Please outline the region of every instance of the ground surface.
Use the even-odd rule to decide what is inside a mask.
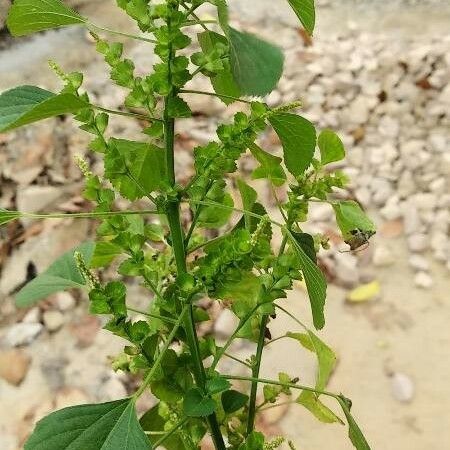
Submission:
[[[354,412],[375,450],[429,450],[450,448],[448,410],[450,406],[449,319],[449,272],[450,250],[442,256],[448,242],[450,204],[444,199],[449,190],[448,152],[450,148],[448,83],[450,70],[449,2],[407,2],[410,6],[399,9],[401,2],[321,1],[315,47],[305,48],[295,28],[296,20],[282,0],[232,0],[233,16],[251,28],[262,28],[267,39],[276,36],[287,52],[288,74],[270,101],[305,99],[305,115],[325,126],[341,129],[350,152],[345,168],[355,180],[354,189],[358,198],[372,210],[381,230],[370,250],[354,257],[336,252],[324,256],[336,284],[350,288],[375,279],[382,285],[379,299],[358,305],[345,303],[346,289],[330,285],[327,311],[328,323],[323,335],[340,357],[329,390],[341,391],[354,400]],[[100,330],[100,324],[87,315],[85,301],[53,299],[27,317],[28,323],[46,323],[38,337],[12,354],[6,335],[24,317],[11,306],[12,293],[25,279],[29,260],[39,267],[47,265],[56,255],[78,243],[89,233],[88,223],[27,224],[2,236],[0,291],[0,356],[26,367],[24,381],[17,387],[0,378],[0,449],[15,450],[38,418],[54,409],[70,404],[124,397],[133,383],[110,371],[107,358],[119,350],[121,342]],[[22,205],[29,210],[45,194],[44,210],[77,208],[81,182],[70,156],[84,152],[85,139],[72,124],[49,122],[8,138],[0,136],[1,208]],[[83,31],[73,29],[46,34],[0,51],[0,90],[19,84],[33,83],[54,89],[58,84],[47,69],[47,59],[55,59],[67,69],[80,68],[87,72],[86,83],[101,104],[116,108],[122,95],[97,74],[104,68]],[[351,450],[344,427],[320,425],[299,407],[291,407],[287,414],[269,415],[263,425],[276,433],[282,430],[304,450]],[[282,341],[268,348],[262,372],[269,377],[282,369],[311,383],[315,365],[295,345]],[[179,130],[188,141],[200,142],[212,135],[221,107],[212,101],[195,104],[202,114],[196,123]],[[112,14],[110,2],[93,3],[82,8],[99,22],[121,28],[127,23],[120,15]],[[285,303],[302,317],[309,317],[304,292],[299,288]],[[295,332],[295,325],[280,316],[271,329],[274,337],[289,328]],[[145,47],[128,47],[145,70],[149,64]],[[312,227],[322,227],[330,215],[320,210]],[[116,132],[130,136],[138,132],[136,125],[125,130],[117,125]],[[180,157],[189,164],[189,147],[180,146]],[[60,324],[50,323],[48,311],[56,311]],[[411,257],[421,257],[417,271],[411,268]],[[377,100],[382,90],[388,95],[388,101],[380,105]],[[417,283],[418,272],[429,277],[425,283]],[[134,292],[138,302],[145,302],[137,286]],[[345,265],[346,273],[339,273],[339,262]],[[249,354],[250,348],[239,348],[235,351]],[[372,186],[363,180],[382,180]],[[428,209],[421,203],[436,202]],[[420,168],[410,164],[419,160]]]

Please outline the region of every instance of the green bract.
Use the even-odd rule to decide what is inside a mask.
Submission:
[[[232,26],[226,0],[117,0],[118,5],[146,35],[130,35],[96,26],[58,0],[15,0],[6,21],[12,34],[22,35],[68,25],[85,25],[91,32],[97,51],[102,55],[113,82],[125,90],[125,103],[116,111],[92,104],[88,92],[82,91],[83,75],[77,72],[65,74],[54,62],[51,66],[65,84],[58,94],[33,86],[16,87],[0,95],[0,133],[60,114],[72,114],[82,130],[92,135],[89,148],[105,165],[101,175],[93,174],[87,161],[77,159],[85,181],[84,197],[93,204],[91,212],[72,214],[38,214],[0,209],[0,226],[22,217],[33,219],[70,217],[96,220],[96,239],[67,252],[16,294],[17,305],[27,307],[55,292],[75,288],[85,289],[91,313],[106,316],[105,329],[127,341],[122,352],[113,359],[113,369],[132,374],[143,381],[132,397],[100,405],[83,405],[54,412],[39,422],[25,445],[25,450],[140,450],[163,447],[169,450],[197,450],[208,433],[216,450],[276,450],[282,440],[268,441],[262,433],[255,431],[255,417],[260,410],[282,404],[282,396],[295,396],[292,403],[309,411],[323,423],[342,422],[327,399],[341,406],[349,427],[349,439],[358,450],[370,449],[350,412],[351,401],[326,389],[337,362],[333,350],[282,304],[297,281],[305,284],[311,311],[304,320],[320,330],[325,324],[326,279],[319,266],[323,237],[304,232],[311,201],[332,203],[343,239],[353,250],[365,245],[376,229],[356,202],[333,200],[334,190],[345,188],[347,178],[327,164],[344,159],[345,151],[340,139],[332,130],[320,130],[294,111],[302,105],[298,102],[271,108],[263,101],[282,77],[284,56],[277,46]],[[231,120],[217,125],[217,139],[192,149],[194,174],[176,172],[177,122],[194,114],[189,104],[190,95],[216,96],[226,104],[242,105]],[[313,386],[300,384],[299,374],[278,373],[272,380],[259,377],[265,346],[285,337],[299,341],[298,351],[317,359],[317,377]],[[106,32],[154,44],[155,64],[150,72],[136,76],[134,62],[126,57],[123,43],[107,40]],[[225,341],[216,341],[214,334],[199,334],[197,326],[214,318],[206,305],[214,303],[229,309],[238,322]],[[114,137],[108,121],[113,113],[127,120],[139,120],[142,131],[141,139],[129,140]],[[287,0],[308,33],[313,33],[315,18],[314,0]],[[126,282],[132,277],[149,291],[148,302],[141,312],[130,306]],[[288,314],[301,329],[271,338],[271,328],[277,314]],[[257,141],[270,126],[279,137],[284,157],[276,156]],[[252,180],[266,181],[281,219],[274,220]],[[152,394],[157,402],[138,420],[134,404],[143,393]],[[234,340],[245,339],[255,352],[245,361],[232,354]],[[195,77],[209,77],[213,90],[205,92],[185,88]],[[245,375],[219,371],[224,357],[241,364]],[[243,156],[255,160],[250,181],[238,170]],[[202,20],[201,8],[206,2],[217,7],[217,20]],[[92,271],[108,267],[117,269],[117,279],[105,280]],[[236,386],[235,381],[250,383],[248,396],[243,385]]]

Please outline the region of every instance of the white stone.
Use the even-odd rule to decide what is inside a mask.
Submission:
[[[381,245],[377,245],[374,251],[373,258],[373,262],[376,267],[386,267],[392,265],[395,261],[395,257],[393,253],[386,247]]]
[[[44,312],[43,317],[43,321],[45,326],[48,331],[53,332],[54,332],[60,329],[64,324],[65,320],[63,315],[60,311],[54,310],[49,310]]]
[[[399,126],[399,121],[390,116],[383,116],[380,120],[379,122],[378,129],[381,135],[387,137],[391,138],[395,138],[398,136],[399,132],[400,124]]]
[[[410,235],[408,238],[408,246],[411,252],[422,252],[428,249],[429,247],[429,239],[427,235],[422,233],[417,233]]]
[[[127,392],[124,386],[119,377],[114,374],[113,376],[109,377],[106,381],[101,384],[99,391],[99,396],[102,401],[111,401],[127,397]]]
[[[441,177],[434,180],[430,183],[429,187],[433,194],[440,195],[444,193],[448,190],[447,183],[446,179],[443,177]],[[436,202],[437,204],[437,200],[436,198]]]
[[[381,216],[386,219],[389,220],[394,220],[398,219],[402,217],[402,212],[401,212],[399,199],[396,195],[390,198],[389,198],[385,205],[380,211]]]
[[[367,122],[369,117],[370,107],[367,98],[360,96],[350,105],[348,112],[349,116],[349,120],[353,123],[358,124],[363,124]]]
[[[54,300],[55,304],[60,311],[68,311],[72,309],[76,306],[76,302],[73,296],[68,292],[61,292],[56,294],[55,293]]]
[[[428,260],[423,256],[419,254],[411,254],[408,260],[409,264],[414,270],[419,271],[423,271],[427,272],[429,269],[430,265]]]
[[[434,283],[432,277],[426,272],[422,271],[417,273],[414,279],[414,282],[416,286],[422,289],[430,289],[433,285]]]
[[[353,255],[349,253],[342,253],[338,252],[335,256],[335,270],[337,281],[346,286],[350,287],[354,286],[358,284],[360,280],[360,276],[358,270],[358,262],[357,258]]]
[[[438,153],[442,153],[446,151],[448,148],[448,140],[446,136],[442,134],[438,133],[434,133],[429,136],[429,142],[433,150]]]
[[[29,212],[38,212],[55,202],[62,194],[62,190],[59,188],[51,186],[43,186],[31,185],[17,191],[17,206],[20,211]]]
[[[374,203],[378,206],[384,205],[393,193],[393,189],[390,182],[388,180],[381,178],[374,178],[371,183],[371,189]]]
[[[317,222],[328,222],[332,218],[333,214],[332,207],[328,204],[316,203],[310,204],[309,216],[310,220]]]
[[[35,308],[30,309],[22,319],[22,323],[40,323],[41,316],[41,312],[39,308],[37,307],[33,307]]]
[[[224,309],[220,314],[216,320],[214,326],[214,330],[218,338],[228,338],[233,332],[239,323],[239,319],[228,309]]]
[[[407,403],[411,402],[414,396],[415,390],[414,384],[409,376],[402,373],[394,373],[391,378],[391,391],[394,398],[398,401],[402,403]]]
[[[5,338],[6,341],[10,346],[15,347],[29,344],[34,341],[44,328],[42,324],[38,323],[18,323],[11,326],[7,332]]]
[[[411,197],[412,204],[417,208],[420,209],[427,210],[434,209],[437,205],[438,200],[437,196],[433,193],[428,193],[420,192]]]

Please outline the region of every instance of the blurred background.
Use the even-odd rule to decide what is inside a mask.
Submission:
[[[302,99],[304,116],[320,127],[338,129],[349,155],[341,167],[352,179],[350,194],[367,208],[379,227],[371,247],[357,254],[343,253],[328,205],[312,208],[309,230],[327,232],[334,244],[320,259],[330,281],[327,309],[328,324],[321,336],[336,350],[339,360],[329,390],[341,391],[354,401],[354,413],[374,450],[429,450],[450,448],[450,325],[450,188],[450,2],[446,0],[318,0],[318,26],[313,40],[303,34],[285,0],[229,0],[234,23],[278,43],[286,52],[286,69],[278,89],[265,100],[271,105]],[[38,272],[46,268],[55,258],[95,233],[95,223],[66,220],[12,222],[0,232],[0,450],[19,450],[36,421],[51,411],[73,404],[116,399],[134,391],[136,381],[110,369],[110,358],[121,350],[122,342],[103,330],[99,319],[88,314],[85,296],[76,292],[59,293],[30,310],[16,310],[13,294]],[[0,134],[0,207],[19,210],[77,212],[90,208],[81,196],[82,177],[73,161],[74,154],[85,155],[89,139],[70,119],[53,119],[7,135]],[[66,71],[79,70],[85,72],[85,87],[98,104],[117,110],[125,94],[109,82],[105,65],[97,54],[87,33],[78,27],[48,32],[29,38],[12,40],[3,26],[9,0],[0,0],[0,91],[22,84],[35,84],[57,90],[60,84],[46,64],[52,58]],[[265,411],[258,426],[271,435],[284,434],[294,440],[299,450],[351,450],[344,426],[319,424],[308,412],[296,405]],[[189,99],[196,116],[179,124],[177,147],[178,175],[181,182],[192,176],[192,148],[213,139],[219,118],[229,119],[238,109],[233,105],[226,110],[218,100],[196,96]],[[314,379],[315,361],[284,340],[269,346],[263,362],[263,375],[274,376],[281,369],[309,384]],[[97,24],[125,31],[134,27],[112,1],[65,0]],[[149,72],[152,62],[151,49],[144,43],[126,42],[126,51],[135,62],[139,73]],[[215,320],[205,325],[205,332],[215,331],[219,337],[226,338],[235,318],[213,306]],[[124,119],[111,121],[115,136],[138,139],[142,124]],[[285,303],[303,319],[311,315],[301,285]],[[280,317],[271,328],[273,336],[296,329],[295,324]],[[280,150],[276,136],[269,131],[260,138],[265,148]],[[139,285],[128,287],[137,304],[149,304]],[[255,184],[263,199],[270,204],[269,193],[264,185]],[[253,347],[238,346],[236,352],[249,356]],[[209,82],[199,80],[195,87],[210,90]],[[242,170],[251,170],[251,161],[243,159]],[[151,399],[143,399],[142,412],[151,404]],[[100,170],[99,161],[90,157],[94,169]]]

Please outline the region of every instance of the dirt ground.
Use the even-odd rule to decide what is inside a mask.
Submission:
[[[339,364],[331,380],[330,391],[340,391],[353,400],[353,411],[374,450],[442,450],[450,448],[450,327],[450,291],[449,272],[444,266],[434,263],[431,269],[435,284],[428,290],[419,289],[414,283],[414,274],[409,266],[406,240],[405,236],[391,237],[382,233],[376,237],[375,247],[378,243],[388,247],[395,257],[393,266],[376,268],[376,278],[383,288],[379,300],[359,305],[350,305],[345,300],[346,290],[332,285],[328,288],[327,325],[322,336],[338,354]],[[433,5],[416,5],[401,10],[378,3],[374,5],[347,0],[342,2],[321,2],[325,5],[319,9],[317,34],[356,27],[366,33],[382,33],[394,39],[420,34],[423,38],[449,34],[450,6],[447,1]],[[40,83],[51,89],[57,85],[47,68],[47,60],[51,57],[68,68],[89,68],[98,58],[94,54],[84,32],[76,28],[59,33],[48,33],[0,52],[0,90],[17,84]],[[348,450],[352,448],[343,426],[319,424],[307,411],[293,405],[276,426],[297,444],[298,450]],[[19,388],[11,387],[0,380],[0,430],[7,436],[32,405],[45,401],[52,390],[44,379],[40,368],[32,366],[27,378]],[[315,366],[295,344],[283,340],[270,346],[264,358],[262,373],[270,377],[282,370],[300,377],[303,382],[311,383]],[[296,20],[280,0],[232,0],[233,15],[244,22],[272,27],[294,26]],[[69,346],[68,355],[76,354],[73,337],[65,330],[44,342],[37,342],[33,349],[36,358],[49,359]],[[124,20],[120,15],[112,14],[110,3],[84,5],[84,12],[112,27],[123,26]],[[98,346],[80,352],[79,359],[72,362],[72,377],[83,384],[82,370],[76,371],[76,364],[97,366]],[[305,293],[300,288],[287,299],[286,307],[302,316],[309,317]],[[121,343],[100,332],[97,342],[101,354],[109,355]],[[296,325],[280,315],[271,331],[275,337],[289,329],[296,332]],[[4,439],[0,449],[16,449]],[[102,372],[94,368],[88,375],[93,378]],[[372,214],[380,224],[379,210],[373,209]],[[64,43],[72,38],[70,50]],[[249,349],[241,349],[244,355]]]

